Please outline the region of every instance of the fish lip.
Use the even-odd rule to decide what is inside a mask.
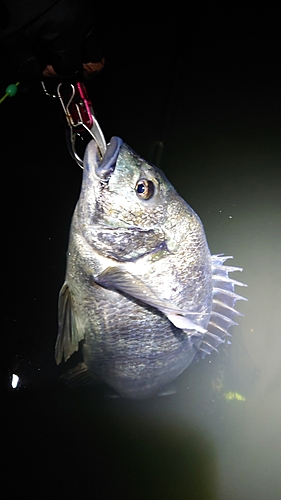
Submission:
[[[123,140],[117,136],[113,136],[108,144],[107,149],[102,161],[100,161],[97,154],[96,161],[96,166],[95,168],[97,177],[103,181],[107,181],[110,177],[114,171],[118,157],[120,149],[123,144]]]

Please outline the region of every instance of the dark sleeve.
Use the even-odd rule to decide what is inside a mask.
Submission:
[[[81,53],[83,42],[88,32],[91,28],[94,20],[92,3],[87,0],[61,0],[51,9],[44,15],[39,18],[27,31],[27,35],[32,43],[39,42],[41,47],[44,64],[52,64],[56,72],[61,76],[67,76],[78,71],[82,63],[82,58]]]
[[[45,13],[60,1],[58,0],[0,0],[0,30],[1,38],[4,39],[23,29],[32,23],[40,16]]]
[[[22,0],[22,4],[35,4],[34,9],[29,12],[30,21],[17,31],[13,32],[6,40],[6,44],[10,50],[10,56],[13,60],[13,64],[19,66],[23,71],[35,73],[39,76],[42,70],[47,64],[51,64],[54,68],[57,74],[62,78],[71,78],[82,68],[82,49],[85,38],[87,34],[91,29],[95,20],[96,9],[94,9],[93,2],[89,0],[59,0],[54,3],[49,0],[52,4],[49,8],[40,14],[34,17],[37,3],[31,0]],[[16,12],[14,12],[14,17],[18,18]],[[17,21],[14,20],[14,27]]]

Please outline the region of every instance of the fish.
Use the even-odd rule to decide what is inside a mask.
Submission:
[[[195,360],[199,360],[217,350],[229,335],[229,328],[237,324],[232,318],[241,315],[235,308],[236,300],[247,300],[235,292],[235,286],[247,286],[229,277],[229,273],[242,270],[242,268],[225,265],[225,261],[232,257],[221,254],[211,255],[202,222],[196,213],[180,196],[161,170],[143,159],[118,137],[113,136],[102,158],[94,140],[89,143],[85,152],[81,191],[73,216],[70,230],[65,281],[59,295],[58,334],[55,347],[55,359],[57,364],[68,360],[81,346],[83,361],[78,369],[85,379],[105,382],[121,397],[135,399],[149,398],[161,393],[170,384]]]

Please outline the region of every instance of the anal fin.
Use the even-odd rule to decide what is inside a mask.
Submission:
[[[92,373],[88,369],[85,362],[79,362],[77,366],[66,371],[61,377],[69,386],[73,387],[86,386],[94,384],[98,384],[101,383],[101,379],[98,376],[94,377]]]

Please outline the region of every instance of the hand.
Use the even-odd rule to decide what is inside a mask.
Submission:
[[[83,63],[83,67],[84,71],[87,75],[90,75],[99,72],[104,68],[105,64],[105,59],[104,56],[101,60],[101,61],[93,63],[91,62],[87,63]]]
[[[56,77],[58,76],[54,69],[52,65],[47,65],[43,71],[42,70],[42,75],[46,77]]]

